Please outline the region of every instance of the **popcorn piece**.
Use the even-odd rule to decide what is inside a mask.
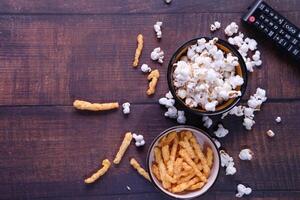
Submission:
[[[250,187],[247,187],[242,184],[238,184],[237,186],[237,190],[238,194],[237,192],[236,197],[240,198],[244,195],[247,195],[251,194],[252,190]]]
[[[255,124],[255,121],[253,119],[249,118],[245,117],[247,118],[244,118],[243,124],[244,126],[247,130],[251,130],[253,125]]]
[[[250,149],[245,149],[241,150],[239,154],[239,158],[242,160],[251,160],[252,159],[254,154],[253,153]]]
[[[159,40],[162,36],[161,27],[163,23],[159,21],[157,21],[155,25],[154,23],[154,29],[156,33],[156,36]]]
[[[131,190],[130,186],[127,185],[126,187],[128,191],[132,191]]]
[[[151,68],[146,64],[142,64],[141,69],[141,70],[143,73],[147,73],[151,72]]]
[[[278,116],[275,120],[278,124],[279,123],[281,122],[281,117]]]
[[[138,135],[134,133],[133,132],[132,136],[135,140],[135,143],[136,147],[144,146],[145,145],[145,141],[143,135]]]
[[[221,147],[221,144],[217,139],[213,138],[212,139],[216,145],[218,149],[219,148]]]
[[[147,77],[150,82],[149,83],[149,87],[146,93],[147,93],[148,96],[154,94],[155,92],[157,83],[160,75],[158,70],[156,70],[158,69],[154,70],[147,76],[149,77]]]
[[[236,168],[234,166],[234,162],[232,157],[223,150],[220,151],[221,162],[221,166],[226,168],[226,175],[232,175],[236,173]]]
[[[226,136],[229,132],[228,130],[224,128],[222,124],[218,124],[218,129],[213,133],[219,138],[221,138]]]
[[[170,107],[169,107],[167,112],[164,113],[165,117],[168,117],[172,119],[173,118],[174,119],[178,117],[177,112],[177,111],[176,107],[172,106]]]
[[[237,24],[235,22],[231,22],[225,29],[224,31],[227,36],[232,36],[234,34],[238,32],[238,28],[239,28]]]
[[[135,54],[135,55],[133,63],[133,67],[137,67],[139,62],[139,58],[142,52],[143,46],[143,36],[142,34],[138,34],[137,39],[137,44],[138,42],[137,47]]]
[[[186,123],[186,119],[184,111],[182,111],[178,110],[177,122],[180,124],[185,124]]]
[[[125,114],[129,114],[130,112],[130,103],[128,102],[126,102],[122,104],[123,109],[123,113]]]
[[[213,122],[214,121],[210,120],[212,119],[207,116],[203,116],[202,119],[203,122],[205,123],[203,125],[205,126],[203,127],[210,128]]]
[[[257,87],[256,93],[254,95],[250,96],[250,98],[247,103],[249,107],[255,109],[259,109],[262,103],[266,101],[267,99],[266,95],[266,91],[264,89],[258,88]]]
[[[73,102],[73,106],[77,109],[81,110],[98,111],[103,111],[107,110],[116,109],[119,107],[119,103],[118,102],[106,103],[92,103],[85,101],[80,100],[76,100]]]
[[[213,32],[219,29],[220,29],[221,25],[222,24],[218,21],[215,21],[214,23],[210,25],[210,30]]]
[[[274,137],[275,135],[275,133],[271,130],[269,130],[265,133],[270,137]]]
[[[151,58],[153,61],[157,61],[156,60],[160,63],[162,64],[163,62],[164,56],[164,52],[160,49],[162,48],[158,47],[154,49],[151,53]]]
[[[171,92],[169,91],[170,92],[166,93],[165,97],[169,99],[173,99],[173,96]]]
[[[170,99],[163,97],[159,99],[159,104],[165,106],[166,108],[173,107],[175,103],[175,100],[174,99]]]

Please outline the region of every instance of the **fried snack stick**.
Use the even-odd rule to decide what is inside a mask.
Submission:
[[[169,144],[173,139],[177,138],[177,133],[174,131],[170,133],[162,138],[159,142],[158,147],[163,147],[165,145]]]
[[[148,96],[149,96],[155,93],[157,83],[160,75],[158,70],[156,70],[158,69],[154,70],[149,74],[147,78],[150,82],[149,81],[149,86],[147,92],[146,92]]]
[[[138,42],[137,47],[135,53],[135,55],[133,63],[133,67],[137,67],[139,62],[139,58],[141,54],[143,47],[143,36],[142,34],[138,34],[137,39],[137,44]]]
[[[196,154],[200,160],[203,170],[204,173],[207,178],[210,172],[210,167],[209,167],[206,159],[202,151],[200,146],[196,140],[195,137],[192,137],[190,140],[192,145],[194,149]]]
[[[162,157],[165,164],[167,164],[170,159],[170,156],[169,145],[167,144],[168,145],[164,145],[161,150],[162,152]]]
[[[85,183],[88,184],[92,183],[94,182],[106,173],[111,165],[110,161],[107,159],[103,160],[102,163],[103,167],[100,169],[90,177],[84,180]]]
[[[199,182],[195,184],[186,189],[187,190],[191,191],[194,190],[199,189],[203,187],[205,183],[203,182]]]
[[[206,157],[207,161],[207,164],[210,169],[213,163],[213,152],[211,148],[209,147],[207,147]]]
[[[113,162],[115,164],[119,164],[122,158],[130,143],[132,139],[132,135],[131,132],[127,132],[125,135],[125,136],[119,149],[118,153],[117,153],[115,158]]]
[[[173,176],[174,172],[174,165],[177,151],[178,147],[178,138],[176,133],[176,138],[175,136],[173,144],[171,148],[170,158],[167,164],[167,170],[169,175],[172,176]]]
[[[179,155],[192,167],[196,174],[200,179],[201,181],[206,182],[207,180],[207,179],[201,172],[194,161],[191,159],[189,155],[185,149],[182,149],[179,151]]]
[[[201,180],[197,177],[196,177],[192,179],[187,182],[182,183],[172,188],[171,190],[173,193],[177,193],[181,192],[185,190],[191,186],[195,184]]]
[[[118,102],[106,103],[92,103],[85,101],[80,100],[76,100],[73,102],[73,106],[77,109],[81,110],[98,111],[103,111],[108,110],[115,109],[119,107],[119,103]]]
[[[152,164],[151,168],[153,173],[158,180],[161,181],[161,178],[158,166],[154,164]]]
[[[183,147],[187,152],[192,159],[194,159],[196,156],[193,149],[192,148],[192,147],[188,141],[187,138],[184,138],[184,140],[179,142],[179,145]]]
[[[136,169],[139,174],[143,176],[143,177],[151,182],[148,172],[146,172],[134,158],[131,158],[130,163],[133,167],[134,168]]]

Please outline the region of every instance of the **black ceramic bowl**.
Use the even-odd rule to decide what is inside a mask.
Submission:
[[[218,115],[226,112],[233,108],[240,100],[244,94],[246,90],[247,82],[247,71],[245,63],[242,57],[236,48],[227,42],[219,38],[216,44],[218,47],[220,49],[227,53],[231,52],[233,56],[238,57],[239,66],[236,67],[236,74],[240,75],[244,80],[244,85],[237,87],[237,90],[241,91],[241,96],[234,98],[228,100],[217,106],[215,111],[207,111],[202,108],[191,108],[187,106],[181,98],[177,96],[175,88],[173,84],[173,80],[174,64],[175,63],[180,60],[180,58],[186,54],[189,46],[196,44],[198,39],[205,38],[207,41],[213,39],[206,37],[200,37],[191,40],[185,43],[180,47],[177,50],[173,55],[169,63],[168,68],[167,77],[169,89],[174,97],[175,101],[182,107],[187,111],[199,115]]]

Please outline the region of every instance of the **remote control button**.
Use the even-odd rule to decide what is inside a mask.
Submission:
[[[299,40],[300,38],[300,31],[297,36],[298,38]]]
[[[278,21],[279,25],[283,24],[284,21],[286,21],[282,18],[281,17]]]
[[[271,20],[269,23],[270,28],[271,27],[275,26],[274,25],[274,24]]]
[[[250,16],[248,19],[249,22],[252,23],[256,21],[254,20],[256,20],[254,16]]]
[[[290,40],[291,38],[291,36],[290,35],[286,33],[284,36],[285,39]]]
[[[262,20],[264,20],[265,19],[265,15],[262,14],[258,17]]]
[[[264,24],[262,24],[258,27],[262,30],[264,30],[265,27]]]
[[[260,23],[261,25],[260,21],[255,21],[254,25],[257,27],[259,27]]]
[[[276,31],[279,27],[276,25],[274,25],[273,29]]]
[[[285,33],[286,32],[282,29],[281,28],[278,32],[279,34],[284,35]]]
[[[294,33],[295,35],[297,31],[296,27],[291,24],[287,22],[283,25],[283,28],[289,32],[290,33],[294,35]]]
[[[291,40],[291,42],[292,44],[297,45],[298,44],[298,40],[294,38]]]
[[[280,38],[281,39],[283,38],[278,34],[276,34],[273,39],[277,42],[279,42]]]
[[[269,32],[269,28],[265,27],[263,31],[264,31],[264,33],[268,34]]]
[[[268,13],[269,15],[270,9],[266,7],[264,10],[264,11],[267,15]]]
[[[271,39],[274,34],[274,31],[270,30],[268,34],[268,35]]]
[[[291,50],[292,50],[294,46],[290,44],[289,45],[288,44],[286,48],[287,50],[287,51],[291,52]]]
[[[297,56],[298,55],[300,50],[298,48],[294,48],[292,52],[293,55]]]
[[[274,12],[271,11],[269,14],[271,17],[274,17]]]
[[[279,46],[286,47],[288,43],[285,39],[281,39],[277,42],[281,45]]]
[[[266,6],[262,3],[261,3],[258,8],[263,11],[265,7]]]
[[[270,21],[269,18],[265,18],[264,21],[267,25]]]
[[[276,22],[279,18],[278,15],[275,14],[273,18]]]

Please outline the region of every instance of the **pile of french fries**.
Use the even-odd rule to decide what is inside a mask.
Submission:
[[[184,130],[179,132],[171,132],[166,135],[160,139],[157,146],[154,147],[154,160],[151,166],[151,170],[154,175],[161,183],[163,188],[173,193],[181,193],[196,190],[202,188],[205,184],[210,174],[211,169],[213,165],[213,152],[210,147],[206,147],[206,151],[204,151],[191,131],[187,130]]]

